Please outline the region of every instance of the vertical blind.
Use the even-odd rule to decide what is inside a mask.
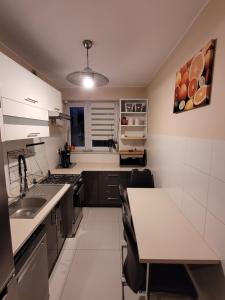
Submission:
[[[97,141],[95,140],[101,141],[111,139],[117,139],[117,104],[114,102],[100,102],[98,103],[91,103],[90,106],[90,128],[91,140],[93,141]]]

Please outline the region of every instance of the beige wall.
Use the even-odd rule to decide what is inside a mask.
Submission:
[[[212,0],[195,22],[185,37],[155,77],[148,87],[148,97],[150,100],[150,133],[157,134],[175,135],[217,139],[225,139],[225,0]],[[172,114],[173,106],[175,79],[175,74],[177,70],[184,63],[209,40],[217,37],[217,45],[214,68],[214,74],[211,98],[211,104],[205,107],[179,114]]]
[[[131,99],[140,98],[146,98],[146,89],[142,87],[138,87],[116,88],[109,88],[105,87],[107,88],[99,88],[89,91],[77,88],[67,88],[61,89],[62,95],[63,100],[112,100],[118,100],[123,98],[126,99],[133,98]]]

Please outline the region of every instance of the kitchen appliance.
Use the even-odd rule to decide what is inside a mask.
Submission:
[[[21,300],[26,300],[30,299],[35,300],[49,300],[48,272],[47,251],[46,239],[45,226],[41,225],[32,235],[29,239],[21,249],[15,256],[16,276],[17,281],[18,285],[19,296]]]
[[[140,166],[141,167],[146,166],[147,162],[147,155],[146,150],[121,150],[120,153],[120,166],[127,166],[136,167]]]
[[[12,248],[10,228],[9,220],[8,203],[8,199],[6,189],[5,176],[4,171],[3,152],[2,154],[3,149],[2,144],[0,139],[0,235],[1,239],[0,246],[0,299],[15,300],[17,299],[17,286],[15,282],[15,278],[13,277],[14,271],[14,265]]]
[[[60,158],[60,166],[63,168],[69,168],[71,164],[70,159],[70,151],[68,150],[62,150],[59,152]]]
[[[68,237],[70,237],[74,236],[79,226],[81,220],[83,216],[82,208],[84,200],[84,188],[83,181],[81,175],[69,174],[51,174],[49,171],[48,177],[41,181],[40,183],[55,184],[70,184],[72,187],[73,191],[72,196],[71,207],[68,207],[67,212],[67,219],[72,221],[68,225]]]

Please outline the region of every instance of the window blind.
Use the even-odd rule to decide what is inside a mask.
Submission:
[[[117,139],[117,104],[113,102],[100,102],[98,103],[91,103],[90,106],[90,128],[91,140],[94,141],[102,141],[110,139]]]

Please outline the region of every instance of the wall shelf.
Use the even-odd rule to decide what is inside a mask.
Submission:
[[[135,137],[121,137],[121,140],[146,140],[146,138],[144,137],[137,137],[133,136]]]
[[[122,127],[146,127],[146,125],[119,125]]]
[[[143,150],[146,141],[148,124],[148,99],[120,99],[120,109],[119,132],[119,149],[121,150],[126,149],[124,150],[135,148],[139,150]]]

